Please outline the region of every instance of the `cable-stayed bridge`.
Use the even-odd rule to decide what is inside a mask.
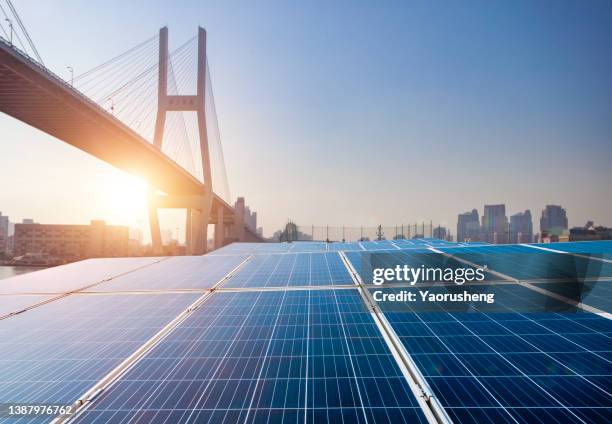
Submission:
[[[144,178],[152,188],[149,197],[149,214],[153,247],[156,253],[161,253],[161,234],[157,213],[159,208],[178,208],[186,210],[186,241],[188,254],[202,254],[206,249],[208,224],[215,224],[215,247],[221,246],[226,240],[259,241],[256,230],[245,223],[243,207],[234,208],[229,204],[230,196],[206,51],[206,31],[200,27],[197,35],[170,51],[168,45],[168,30],[165,26],[156,35],[88,71],[64,80],[46,68],[25,30],[23,38],[29,40],[34,55],[26,54],[26,46],[17,47],[12,28],[9,40],[0,35],[0,111],[5,113],[125,171]]]

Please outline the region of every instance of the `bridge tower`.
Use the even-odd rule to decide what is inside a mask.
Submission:
[[[157,210],[161,208],[173,208],[186,209],[186,246],[188,255],[200,255],[206,253],[207,235],[207,230],[210,218],[213,198],[212,180],[206,121],[205,103],[206,77],[206,31],[199,26],[198,31],[197,89],[195,95],[168,95],[168,63],[169,59],[168,44],[168,27],[160,28],[159,46],[158,108],[154,136],[154,146],[161,150],[162,146],[167,112],[178,111],[197,111],[197,117],[204,182],[202,195],[193,196],[179,195],[171,193],[159,194],[151,190],[149,198],[149,217],[153,249],[155,254],[162,255],[162,247],[161,234]]]

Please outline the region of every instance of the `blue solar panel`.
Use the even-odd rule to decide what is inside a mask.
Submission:
[[[192,289],[206,289],[213,286],[244,261],[248,256],[244,255],[210,256],[197,256],[173,257],[150,266],[96,285],[87,291],[114,291]]]
[[[605,240],[601,241],[568,242],[550,243],[540,243],[532,244],[535,246],[568,252],[579,253],[604,253],[609,258],[612,253],[612,240]]]
[[[291,244],[289,251],[293,253],[306,252],[318,252],[327,251],[327,243],[321,242],[295,242]]]
[[[379,241],[363,241],[358,243],[363,247],[363,249],[368,251],[389,250],[398,249],[399,247],[390,241],[386,240],[381,240]]]
[[[360,251],[364,250],[360,245],[359,243],[355,242],[336,242],[332,243],[328,243],[328,250],[331,251]]]
[[[306,286],[337,285],[348,285],[354,284],[338,252],[320,253],[276,254],[256,255],[232,277],[221,286],[228,288],[265,287]]]
[[[587,422],[611,422],[612,400],[609,390],[612,385],[612,324],[610,320],[592,314],[446,313],[448,312],[414,314],[413,312],[385,312],[387,318],[446,410],[455,422],[582,422],[588,416]]]
[[[369,252],[346,252],[345,254],[354,269],[360,276],[365,285],[372,283],[373,270],[377,268],[394,268],[398,265],[402,266],[405,265],[415,268],[419,268],[423,266],[427,268],[456,268],[466,267],[466,265],[456,260],[424,248],[418,248],[416,249]],[[484,271],[485,280],[498,280],[501,278]]]
[[[250,256],[238,271],[217,288],[207,301],[107,388],[76,419],[83,422],[323,422],[425,422],[424,414],[370,311],[366,309],[338,250],[344,250],[354,268],[368,281],[364,258],[377,258],[380,267],[403,263],[415,267],[465,267],[463,263],[428,249],[429,245],[455,256],[469,259],[516,278],[539,277],[528,282],[545,293],[508,282],[486,282],[459,287],[496,293],[495,306],[465,303],[469,313],[443,311],[438,301],[426,312],[414,313],[398,303],[381,309],[429,385],[454,422],[581,423],[612,422],[612,322],[604,314],[551,312],[555,294],[566,297],[579,288],[582,303],[607,311],[612,294],[612,278],[606,277],[610,263],[518,245],[463,246],[431,239],[338,243],[305,242],[272,244],[235,244],[203,257],[149,258],[95,260],[35,273],[0,288],[0,312],[18,312],[41,301],[56,300],[0,320],[0,403],[71,403],[95,386],[103,377],[200,297],[197,293],[177,294],[175,290],[208,290]],[[605,257],[612,243],[596,242],[581,250],[576,242],[543,247]],[[587,268],[587,278],[571,280],[558,278],[566,265]],[[90,293],[75,294],[59,299],[54,295],[95,283]],[[448,286],[426,285],[432,292],[449,290]],[[547,313],[525,312],[532,306]],[[537,259],[516,261],[521,255]],[[555,302],[569,309],[567,302]]]
[[[72,404],[86,391],[198,298],[199,294],[99,295],[73,294],[0,321],[0,403],[36,403],[40,404],[57,403]]]
[[[486,264],[490,269],[500,272],[516,279],[527,280],[577,277],[612,277],[612,263],[599,260],[595,258],[581,257],[576,255],[557,253],[520,245],[491,245],[491,246],[440,248],[438,249],[443,252],[468,261],[480,264]]]
[[[2,280],[0,287],[0,293],[64,293],[82,288],[89,285],[145,267],[165,259],[159,258],[145,257],[147,258],[125,258],[91,259],[20,275]]]
[[[76,422],[96,423],[141,422],[313,422],[399,422],[412,423],[427,422],[405,378],[393,358],[371,316],[365,309],[357,290],[315,290],[303,291],[217,293],[96,400],[77,418]]]

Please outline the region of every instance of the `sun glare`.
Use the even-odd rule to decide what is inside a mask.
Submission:
[[[105,197],[108,203],[108,219],[109,223],[132,226],[130,227],[140,227],[142,222],[147,219],[147,199],[149,187],[146,181],[138,177],[123,173],[116,173],[109,177],[105,181]]]

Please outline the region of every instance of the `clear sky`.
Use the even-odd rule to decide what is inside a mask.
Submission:
[[[537,230],[540,212],[546,203],[562,204],[568,211],[570,225],[581,225],[588,219],[612,226],[612,4],[609,0],[441,1],[306,1],[214,1],[110,1],[100,2],[66,1],[14,2],[48,67],[68,78],[67,64],[78,74],[154,35],[161,26],[168,25],[172,45],[194,36],[198,24],[208,30],[208,52],[232,196],[242,195],[257,212],[267,235],[291,218],[298,223],[349,226],[408,223],[423,219],[449,225],[454,233],[457,214],[490,203],[506,203],[508,215],[531,208]],[[0,210],[14,221],[27,217],[46,223],[81,223],[103,218],[112,223],[146,227],[144,197],[132,194],[139,188],[112,168],[5,115],[0,115]]]

